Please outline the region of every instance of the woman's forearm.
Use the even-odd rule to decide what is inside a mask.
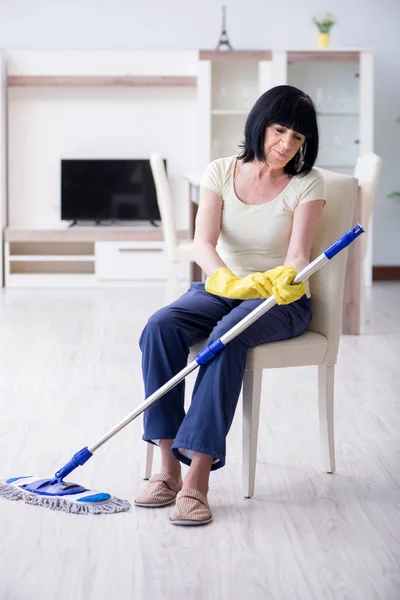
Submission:
[[[292,267],[298,272],[299,272],[303,269],[309,264],[309,260],[306,257],[298,255],[292,255],[294,256],[287,255],[284,264]]]
[[[220,257],[216,249],[212,244],[204,242],[204,243],[195,244],[195,262],[198,264],[208,277],[214,273],[218,268],[226,266]]]
[[[201,243],[196,245],[195,246],[195,261],[209,278],[218,268],[227,266],[220,257],[215,247],[209,243]],[[284,264],[293,267],[298,273],[309,264],[309,260],[303,256],[287,255]]]

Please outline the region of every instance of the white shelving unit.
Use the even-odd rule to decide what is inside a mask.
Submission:
[[[222,52],[200,51],[199,60],[198,85],[198,128],[199,134],[198,145],[199,151],[198,160],[200,173],[211,160],[221,157],[234,154],[239,151],[239,145],[243,139],[244,126],[249,110],[261,93],[271,87],[271,61],[272,55],[270,51],[242,51]]]
[[[104,238],[98,227],[91,233],[57,230],[27,230],[35,224],[26,222],[27,231],[7,229],[7,124],[6,111],[8,86],[105,87],[181,87],[185,95],[188,88],[197,86],[197,139],[193,147],[197,153],[197,170],[200,174],[212,159],[237,153],[243,139],[245,122],[249,111],[258,97],[274,85],[290,83],[308,92],[317,105],[320,130],[320,151],[317,165],[351,175],[358,156],[373,150],[373,54],[367,50],[328,50],[252,51],[173,53],[166,58],[160,53],[121,53],[118,57],[118,69],[114,60],[106,67],[99,53],[85,53],[79,63],[74,59],[71,64],[61,55],[49,53],[16,54],[13,59],[13,69],[8,79],[5,53],[0,53],[0,230],[4,232],[4,245],[0,244],[0,285],[14,286],[103,285],[140,280],[165,279],[168,270],[165,256],[162,251],[162,232],[153,232],[158,238],[141,237],[135,232],[126,237],[126,228],[110,237]],[[372,275],[372,226],[370,222],[368,235],[367,278]]]
[[[327,51],[318,53],[292,52],[285,53],[287,62],[286,82],[302,89],[310,95],[317,107],[320,136],[320,147],[317,166],[339,170],[347,174],[353,174],[358,155],[372,150],[373,126],[371,105],[373,101],[372,74],[373,63],[371,53]]]
[[[320,145],[317,166],[349,175],[353,175],[358,156],[374,151],[373,135],[374,85],[374,62],[372,52],[363,50],[328,50],[314,51],[291,51],[280,53],[281,75],[282,82],[301,88],[310,95],[317,107],[320,138]],[[367,254],[364,263],[364,281],[367,286],[372,285],[373,221],[371,216],[370,223],[363,223],[367,234]]]
[[[95,242],[76,241],[72,236],[67,242],[64,233],[59,237],[55,231],[52,237],[49,231],[43,232],[43,237],[41,241],[39,232],[5,230],[5,281],[6,287],[61,287],[65,285],[76,287],[93,284],[95,277]]]
[[[358,50],[328,50],[266,51],[213,52],[201,51],[199,57],[198,96],[199,110],[199,168],[201,172],[210,160],[236,153],[243,136],[245,121],[249,111],[259,95],[274,85],[289,84],[298,87],[308,93],[316,104],[320,131],[320,148],[317,165],[348,174],[353,174],[358,155],[373,151],[373,57],[371,52]]]
[[[164,249],[162,229],[121,226],[67,228],[60,218],[59,161],[64,154],[86,157],[134,157],[149,156],[154,149],[163,152],[170,163],[179,229],[185,229],[186,187],[178,179],[184,164],[193,165],[195,153],[194,145],[198,52],[194,51],[26,51],[13,51],[0,54],[0,229],[2,236],[0,247],[0,287],[42,287],[124,285],[135,285],[139,282],[165,283],[169,275],[169,262]],[[180,141],[173,140],[161,129],[149,137],[139,125],[146,119],[152,119],[164,96],[170,120],[165,131],[175,131],[174,121],[182,118],[181,138],[194,143],[183,161]],[[51,129],[61,102],[65,102],[66,113],[74,124],[77,109],[82,120],[89,102],[93,102],[94,119],[76,140],[70,138],[66,127]],[[34,142],[18,118],[18,109],[27,102],[27,121],[38,134]],[[96,124],[101,127],[100,115],[115,115],[119,129],[99,131]],[[28,181],[31,175],[38,188],[19,189],[14,181]],[[189,265],[182,265],[180,275],[184,281],[189,279]],[[124,114],[131,126],[137,118],[138,125],[124,130]],[[32,165],[28,155],[33,152],[40,164]],[[34,126],[44,113],[46,116],[39,127]],[[48,135],[47,126],[51,131],[51,144],[46,142]],[[7,173],[10,181],[8,196],[6,183]],[[51,119],[46,119],[54,108]],[[8,127],[8,148],[6,137]],[[45,106],[49,102],[50,110]]]

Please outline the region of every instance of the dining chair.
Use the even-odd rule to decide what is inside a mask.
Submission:
[[[370,319],[370,312],[368,298],[368,289],[372,284],[372,247],[373,225],[373,210],[376,192],[381,170],[381,166],[382,162],[381,157],[374,153],[370,152],[359,156],[357,160],[354,172],[354,176],[358,181],[360,193],[361,209],[361,221],[366,232],[361,241],[362,247],[361,255],[362,259],[360,283],[361,311],[362,320],[368,322]]]
[[[249,498],[254,495],[260,408],[261,401],[262,375],[264,370],[291,367],[317,366],[318,372],[318,389],[319,431],[322,465],[323,470],[329,473],[335,473],[334,408],[334,391],[335,365],[337,361],[341,329],[345,274],[348,250],[345,249],[310,278],[313,316],[308,328],[301,336],[288,340],[259,345],[248,352],[246,367],[242,390],[242,453],[243,487],[244,496]],[[316,258],[339,237],[353,226],[353,217],[357,193],[357,180],[353,177],[318,168],[324,177],[326,186],[326,203],[311,253],[311,259]],[[154,449],[154,445],[149,443],[147,449],[145,472],[145,479],[149,479],[151,475]],[[205,344],[206,340],[190,349],[189,360],[193,360],[197,353]]]
[[[167,286],[166,303],[176,298],[182,262],[188,265],[194,261],[194,244],[193,240],[183,242],[179,240],[175,222],[174,207],[169,183],[163,159],[158,152],[153,152],[150,158],[150,163],[156,190],[157,199],[161,220],[164,238],[166,254],[169,260],[169,267],[167,275]]]

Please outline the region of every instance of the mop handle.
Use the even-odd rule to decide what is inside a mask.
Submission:
[[[138,416],[152,404],[178,384],[189,374],[199,366],[204,364],[213,358],[219,352],[233,339],[269,310],[277,303],[275,299],[272,295],[245,317],[218,340],[202,349],[196,356],[195,359],[159,389],[148,397],[145,401],[129,414],[118,424],[90,447],[87,449],[92,453]],[[358,224],[342,236],[331,246],[307,266],[297,274],[294,283],[305,281],[314,273],[327,262],[356,239],[364,230],[360,224]]]
[[[95,451],[114,436],[148,408],[153,403],[173,388],[197,368],[211,360],[233,339],[274,306],[276,302],[274,297],[270,296],[219,339],[201,349],[193,361],[151,395],[128,415],[92,445],[77,452],[69,462],[54,475],[59,481],[79,466],[85,464]],[[353,228],[349,230],[312,262],[297,274],[293,283],[305,281],[314,273],[337,254],[352,243],[364,230],[360,224],[356,224]]]

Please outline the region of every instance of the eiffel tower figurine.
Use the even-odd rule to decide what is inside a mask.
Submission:
[[[216,50],[221,51],[229,51],[233,50],[233,49],[229,41],[228,36],[226,30],[226,8],[224,5],[222,8],[222,28],[218,45],[217,46]]]

